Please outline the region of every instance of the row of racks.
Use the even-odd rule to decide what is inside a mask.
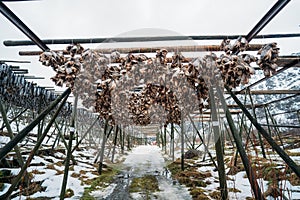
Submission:
[[[47,107],[51,102],[55,100],[59,96],[54,91],[54,90],[39,86],[35,83],[26,80],[26,77],[21,73],[16,72],[15,67],[4,63],[0,63],[0,100],[14,106],[26,108],[35,111],[40,111]],[[60,114],[62,116],[70,116],[72,112],[72,106],[70,102],[66,102]]]

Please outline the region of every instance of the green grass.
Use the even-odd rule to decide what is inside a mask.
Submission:
[[[140,192],[145,194],[146,195],[146,199],[150,199],[150,195],[155,192],[158,191],[159,191],[158,181],[154,175],[144,175],[146,176],[135,178],[134,177],[129,187],[129,192],[131,193]]]
[[[83,181],[83,183],[89,185],[89,187],[86,187],[84,190],[83,197],[82,195],[81,200],[95,200],[95,198],[94,197],[90,195],[90,192],[97,190],[100,188],[104,188],[106,187],[113,182],[114,176],[120,171],[114,168],[107,168],[107,170],[102,171],[102,174],[95,178]]]

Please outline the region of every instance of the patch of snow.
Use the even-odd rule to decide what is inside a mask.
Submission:
[[[116,186],[116,184],[110,184],[108,187],[100,189],[100,190],[93,191],[89,194],[96,198],[99,198],[104,199],[108,197],[114,190]]]

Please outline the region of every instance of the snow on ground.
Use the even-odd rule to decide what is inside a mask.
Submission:
[[[91,195],[97,199],[99,198],[104,199],[106,199],[114,190],[116,186],[116,184],[112,184],[107,187],[99,190],[98,190],[91,192],[90,195]]]
[[[188,188],[178,185],[178,183],[175,185],[173,185],[172,181],[169,179],[164,178],[160,178],[158,179],[160,192],[155,192],[154,194],[158,199],[163,200],[170,200],[168,199],[177,200],[186,200],[191,199],[191,197],[189,193]]]
[[[174,184],[170,177],[161,176],[160,173],[165,170],[165,161],[168,156],[164,154],[158,146],[152,145],[147,145],[143,146],[138,146],[132,149],[126,156],[122,167],[127,170],[130,177],[135,177],[147,174],[156,174],[159,184],[160,191],[153,194],[160,200],[177,199],[191,199],[189,192],[186,187],[179,185],[178,183]],[[35,156],[32,162],[33,165],[29,167],[28,171],[34,173],[34,177],[33,181],[43,181],[41,186],[46,187],[46,191],[36,193],[30,196],[31,198],[44,197],[51,197],[54,199],[59,199],[63,174],[59,173],[59,172],[64,170],[64,166],[57,163],[62,162],[65,156],[63,153],[58,152],[51,156]],[[74,191],[74,196],[68,199],[80,199],[87,185],[84,185],[79,178],[72,177],[72,174],[80,174],[80,171],[85,171],[84,175],[89,179],[95,178],[97,176],[91,172],[96,169],[93,164],[97,150],[93,149],[83,149],[80,151],[75,151],[74,154],[78,163],[69,171],[69,175],[67,187]],[[248,180],[245,175],[245,172],[240,172],[234,175],[228,177],[233,180],[227,180],[228,188],[235,188],[241,191],[236,193],[229,192],[229,199],[246,199],[246,197],[252,197],[251,188]],[[214,171],[214,167],[208,165],[210,162],[208,158],[203,163],[201,158],[196,162],[206,165],[199,168],[197,169],[202,172],[210,172],[212,176],[205,179],[204,181],[208,180],[212,183],[207,185],[204,189],[209,193],[216,190],[219,186],[218,179],[218,172]],[[284,190],[284,195],[290,199],[300,199],[300,186],[292,186],[289,181],[284,180],[279,182]],[[117,184],[112,184],[106,188],[95,191],[90,194],[97,198],[107,198],[114,190]],[[269,159],[274,163],[283,163],[278,155],[271,154]],[[267,187],[267,182],[259,179],[258,182],[263,191],[266,191]],[[13,175],[17,175],[20,169],[18,168],[9,169]],[[5,184],[4,189],[0,194],[4,194],[11,184]],[[292,156],[292,159],[299,163],[299,156]],[[300,148],[289,150],[289,152],[300,152]],[[16,197],[15,200],[19,199],[24,200],[29,197],[22,196],[20,197]],[[132,197],[140,198],[141,196],[137,194],[133,194]],[[180,150],[178,150],[175,155],[180,156]],[[49,165],[54,165],[54,168],[49,168]],[[1,137],[2,142],[6,140]],[[214,157],[214,151],[211,152]]]
[[[124,166],[132,168],[135,174],[144,173],[146,172],[143,170],[147,170],[147,172],[155,172],[155,171],[159,172],[163,170],[165,165],[165,162],[160,149],[158,146],[152,146],[148,145],[150,146],[139,146],[133,149],[126,158],[125,162],[124,160]]]

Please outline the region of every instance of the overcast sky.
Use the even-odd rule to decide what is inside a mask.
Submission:
[[[183,35],[204,35],[227,34],[247,34],[262,17],[272,6],[277,1],[271,0],[250,0],[246,1],[242,0],[189,0],[185,1],[179,0],[82,0],[41,0],[43,1],[20,2],[4,2],[26,25],[42,39],[77,38],[106,37],[113,37],[134,30],[147,28],[168,30]],[[53,86],[54,84],[48,79],[55,74],[51,69],[41,65],[38,61],[38,57],[18,56],[19,50],[38,50],[38,47],[6,47],[2,44],[4,40],[27,40],[27,37],[13,25],[2,14],[0,17],[0,59],[21,60],[29,60],[32,64],[21,64],[22,68],[28,68],[31,75],[47,77],[45,80],[35,81],[42,85]],[[294,0],[289,3],[263,30],[260,34],[273,33],[300,33],[300,0]],[[281,49],[281,55],[285,55],[300,51],[300,38],[291,38],[289,39],[276,39],[276,41]],[[252,43],[266,43],[275,41],[275,39],[271,40],[257,41],[252,41]],[[63,49],[66,45],[50,46],[51,49]],[[214,41],[213,44],[220,44],[221,41]],[[142,31],[143,35],[148,32]]]

